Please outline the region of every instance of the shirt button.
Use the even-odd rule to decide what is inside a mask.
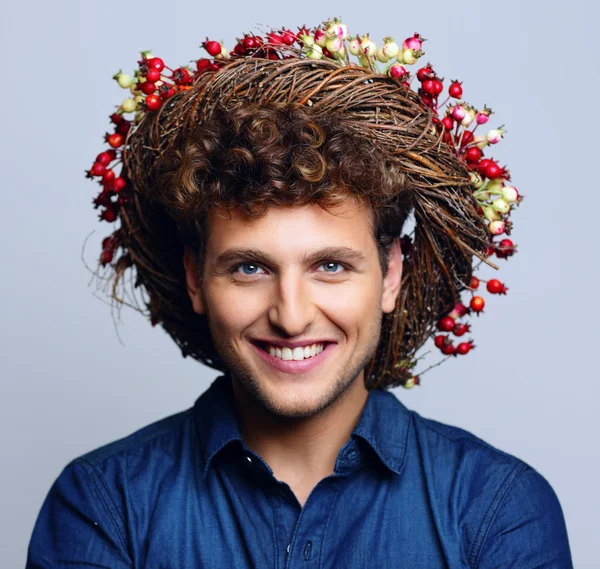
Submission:
[[[288,544],[287,548],[286,546],[286,553],[289,554],[290,550],[291,544]]]
[[[248,461],[251,465],[252,461],[252,458],[250,456],[246,455],[247,462]]]

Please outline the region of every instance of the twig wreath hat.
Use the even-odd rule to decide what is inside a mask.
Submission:
[[[169,68],[161,58],[144,51],[133,76],[120,72],[113,77],[130,94],[110,117],[112,131],[104,135],[108,148],[99,154],[86,175],[99,181],[101,191],[93,201],[101,220],[118,225],[104,240],[95,276],[116,306],[128,305],[143,313],[154,325],[160,324],[186,355],[224,372],[225,368],[211,340],[206,317],[193,311],[185,283],[183,248],[188,244],[202,258],[206,214],[214,206],[242,205],[250,215],[259,215],[270,205],[314,203],[327,207],[351,196],[369,206],[374,214],[376,236],[384,275],[387,252],[394,237],[401,237],[403,260],[402,284],[394,312],[383,315],[380,343],[364,374],[367,389],[418,385],[425,370],[417,370],[421,349],[430,338],[445,358],[464,356],[474,347],[467,318],[482,313],[485,303],[475,271],[483,263],[498,269],[492,258],[507,259],[517,251],[509,237],[512,228],[511,213],[523,198],[511,183],[508,169],[484,154],[504,136],[503,127],[486,130],[491,110],[464,103],[461,82],[454,80],[446,87],[430,63],[419,67],[424,39],[417,32],[399,45],[390,36],[378,47],[368,34],[352,36],[338,17],[312,28],[276,29],[244,34],[229,52],[221,42],[207,39],[201,46],[208,53],[191,67]],[[507,287],[496,278],[484,281],[489,294],[506,294]],[[413,222],[410,232],[404,232],[409,216]]]

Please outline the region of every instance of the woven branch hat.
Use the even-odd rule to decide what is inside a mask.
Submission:
[[[104,240],[95,276],[115,306],[130,305],[168,333],[186,355],[220,371],[226,369],[212,341],[206,317],[194,312],[187,292],[183,262],[184,245],[202,241],[205,216],[215,205],[244,204],[252,214],[270,205],[314,201],[331,205],[344,187],[351,196],[353,187],[370,188],[361,198],[372,208],[378,221],[378,243],[384,252],[394,237],[401,237],[403,268],[401,289],[394,312],[383,315],[380,343],[365,371],[366,388],[419,385],[424,371],[417,371],[420,350],[430,338],[445,360],[469,353],[474,346],[467,319],[484,311],[485,300],[478,291],[483,281],[489,294],[505,294],[508,289],[497,279],[482,281],[472,274],[482,263],[497,268],[490,257],[508,259],[517,249],[509,237],[512,227],[511,212],[523,199],[511,184],[508,169],[483,154],[504,136],[502,127],[475,133],[489,121],[490,108],[479,109],[463,101],[462,84],[454,79],[447,88],[430,63],[409,72],[423,55],[423,39],[417,32],[399,45],[390,36],[378,47],[368,34],[351,36],[339,17],[310,28],[276,29],[245,33],[229,52],[221,42],[207,39],[201,45],[208,52],[191,67],[169,68],[161,58],[144,51],[132,76],[120,71],[113,78],[131,93],[111,116],[112,131],[104,135],[108,148],[98,155],[87,175],[98,182],[101,190],[93,202],[101,220],[118,226]],[[280,131],[268,117],[279,117]],[[405,231],[409,217],[413,220],[410,232]]]

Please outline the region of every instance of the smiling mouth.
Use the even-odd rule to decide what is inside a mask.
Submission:
[[[258,341],[253,343],[269,355],[283,361],[302,361],[306,359],[310,359],[320,354],[331,342],[322,342],[295,348],[290,348],[268,344],[268,343]]]

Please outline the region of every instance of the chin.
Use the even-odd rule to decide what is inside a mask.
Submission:
[[[244,382],[244,387],[260,405],[274,415],[281,418],[296,419],[311,417],[315,415],[334,404],[353,382],[353,378],[341,378],[324,383],[321,378],[316,385],[312,382],[306,383],[283,382],[278,385],[270,384],[264,381],[246,377]]]

